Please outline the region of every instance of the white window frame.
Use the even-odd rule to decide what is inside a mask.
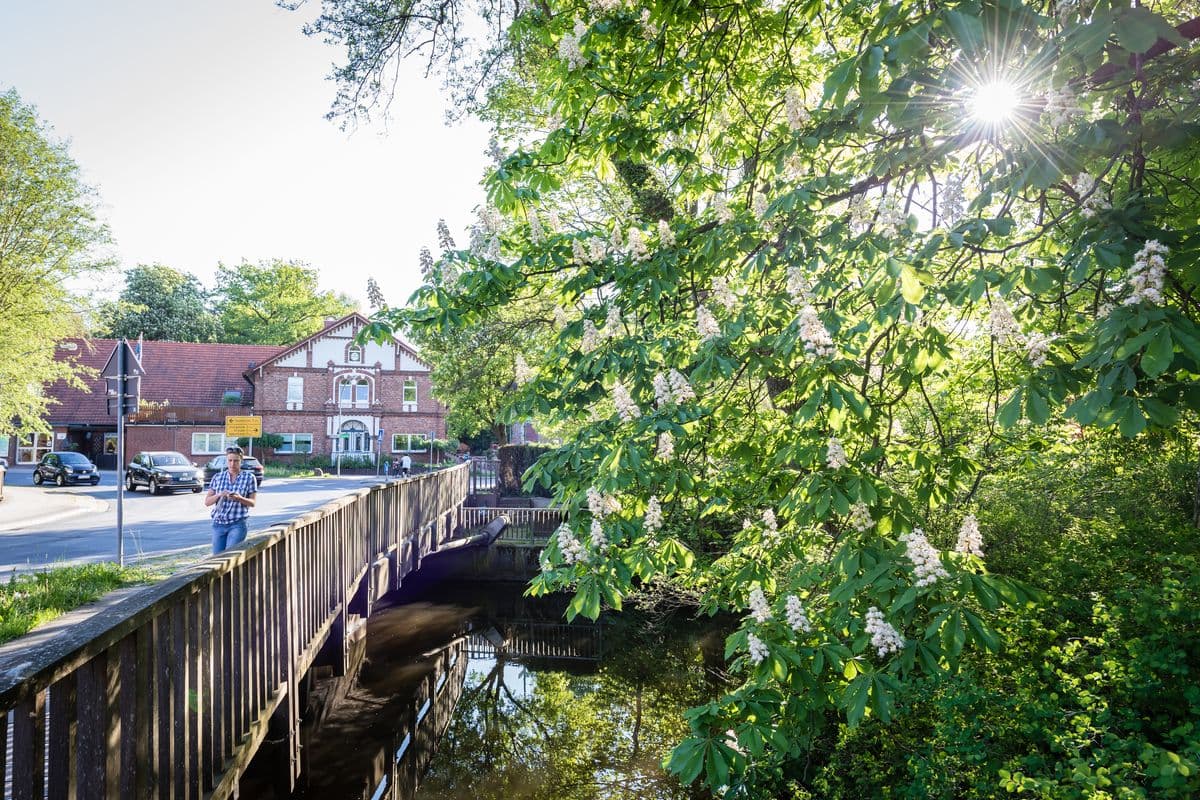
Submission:
[[[360,376],[348,376],[340,379],[337,386],[338,405],[347,406],[369,406],[371,385],[367,378]],[[365,396],[359,397],[360,388]],[[344,390],[348,389],[348,396],[344,396]]]
[[[360,364],[362,363],[364,354],[363,352],[363,348],[357,345],[352,345],[347,348],[347,353],[346,357],[347,363]]]
[[[416,433],[392,433],[391,450],[392,453],[415,453],[424,452],[428,449],[429,439],[424,434]],[[398,448],[397,444],[404,445]],[[416,445],[414,445],[414,439],[416,439]]]
[[[225,453],[226,439],[224,432],[192,432],[191,453],[199,455],[218,455]],[[212,437],[219,437],[219,446],[213,449],[212,444]],[[203,446],[197,445],[203,440]],[[204,437],[202,440],[198,437]]]
[[[416,378],[406,378],[402,385],[402,410],[406,412],[416,412],[418,405],[418,391]],[[412,400],[407,399],[411,388]]]
[[[302,376],[289,376],[287,380],[286,408],[289,410],[303,410],[303,384],[304,380]]]
[[[18,464],[37,464],[46,453],[53,451],[53,438],[50,434],[42,433],[28,433],[18,437],[16,458]]]
[[[312,454],[313,450],[313,435],[310,433],[285,433],[280,435],[284,443],[281,447],[275,448],[275,454]],[[296,449],[296,445],[303,442],[307,442],[307,449]]]

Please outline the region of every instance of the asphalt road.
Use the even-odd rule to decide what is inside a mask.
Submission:
[[[47,523],[34,523],[18,530],[0,531],[0,574],[16,569],[21,571],[70,562],[112,560],[116,553],[116,499],[115,472],[104,472],[100,486],[44,487],[38,491],[85,494],[107,503],[107,510],[87,512]],[[193,493],[189,490],[153,496],[142,489],[124,495],[124,548],[127,560],[134,562],[156,558],[200,559],[208,554],[211,534],[209,510],[203,504],[204,493]],[[267,479],[260,488],[256,506],[250,513],[250,533],[286,521],[352,491],[379,481],[375,477]],[[16,468],[8,473],[7,485],[32,486],[31,471]]]

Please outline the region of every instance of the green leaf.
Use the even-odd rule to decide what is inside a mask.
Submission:
[[[999,424],[1003,427],[1013,427],[1020,417],[1023,393],[1023,388],[1017,388],[1003,404],[999,407],[998,420]]]
[[[944,12],[944,17],[950,28],[954,37],[964,52],[973,53],[979,50],[984,40],[984,31],[982,19],[976,14],[970,14],[951,9]]]
[[[906,264],[901,273],[901,293],[907,303],[916,305],[920,303],[925,294],[925,288],[916,271]]]
[[[852,728],[857,726],[864,717],[870,695],[871,676],[863,673],[849,683],[844,690],[842,697],[842,705],[847,711],[847,722]]]
[[[1144,351],[1140,363],[1142,371],[1149,377],[1157,377],[1167,370],[1173,361],[1174,351],[1170,328],[1166,325],[1161,325]]]

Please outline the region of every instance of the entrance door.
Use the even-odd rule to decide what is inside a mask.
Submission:
[[[340,430],[343,452],[354,453],[363,453],[370,452],[371,438],[364,423],[356,421],[348,421],[342,425]]]

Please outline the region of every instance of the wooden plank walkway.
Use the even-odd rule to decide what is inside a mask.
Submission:
[[[374,600],[399,587],[401,580],[461,530],[469,467],[465,465],[357,491],[125,599],[59,635],[0,654],[0,721],[0,785],[0,800],[40,800],[46,798],[224,798],[235,796],[240,776],[267,735],[284,742],[289,754],[288,781],[294,781],[300,768],[298,681],[315,662],[328,663],[338,672],[346,667],[349,616],[367,616]]]

